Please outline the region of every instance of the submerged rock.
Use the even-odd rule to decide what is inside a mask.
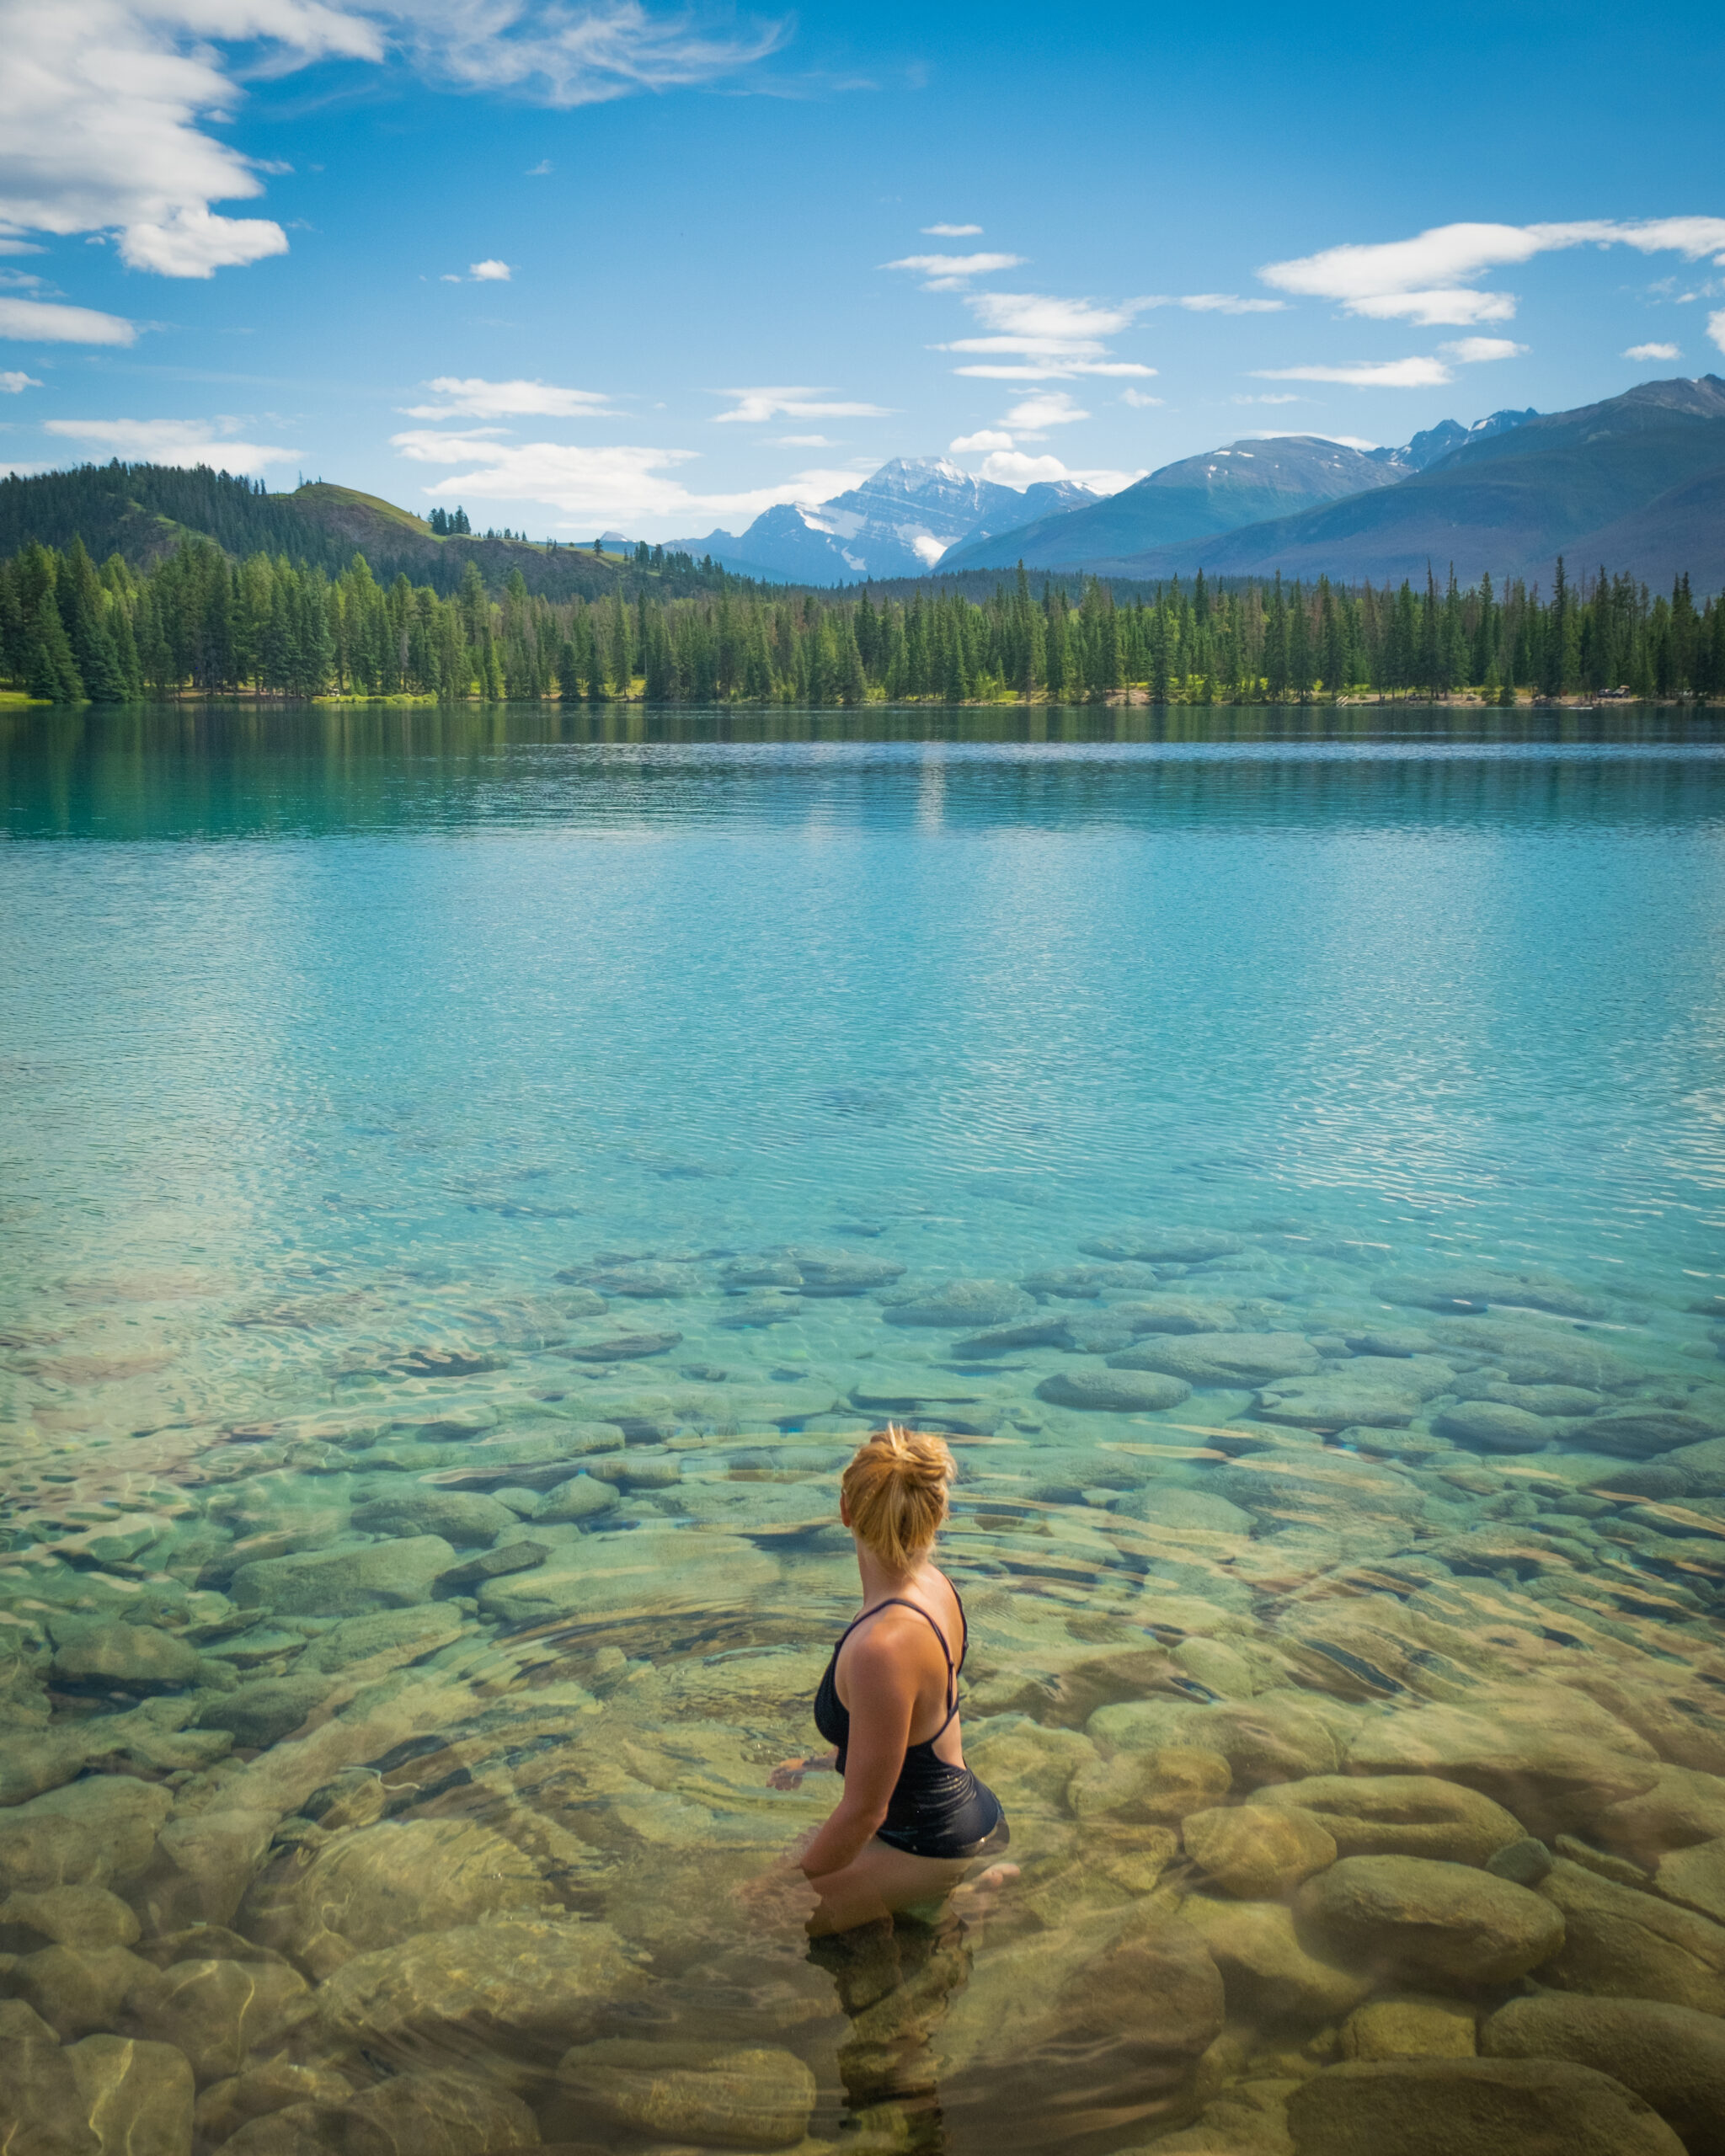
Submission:
[[[0,2145],[23,2156],[103,2156],[103,2144],[88,2117],[74,2067],[51,2031],[23,1999],[0,1999]]]
[[[253,2052],[269,2052],[312,2012],[311,1990],[299,1973],[274,1958],[244,1961],[224,1958],[177,1961],[134,1991],[126,2004],[131,2031],[156,2042],[171,2044],[187,2057],[200,2084],[238,2074]]]
[[[600,2015],[640,1990],[646,1978],[610,1926],[566,1918],[508,1918],[420,1935],[398,1945],[357,1956],[335,1972],[315,1994],[323,2028],[332,2039],[441,2066],[452,2055],[490,2051],[505,2058],[550,2064],[570,2043],[594,2035]]]
[[[104,2156],[186,2156],[191,2144],[195,2084],[190,2062],[172,2046],[99,2033],[69,2047],[63,2055],[72,2069],[82,2112],[99,2139]]]
[[[499,2079],[485,2076],[481,2061],[473,2071],[449,2070],[397,2074],[349,2098],[336,2109],[329,2125],[343,2156],[502,2156],[502,2152],[535,2146],[540,2141],[537,2125],[526,2103]]]
[[[672,2143],[759,2150],[790,2147],[803,2141],[817,2096],[815,2076],[796,2054],[781,2049],[729,2048],[715,2044],[613,2040],[575,2047],[564,2055],[558,2068],[558,2083],[578,2111],[590,2109],[597,2122]]]
[[[139,1917],[129,1904],[102,1887],[87,1885],[58,1886],[37,1892],[13,1892],[0,1902],[0,1952],[29,1953],[48,1943],[90,1949],[133,1945],[141,1934]]]
[[[237,1608],[269,1609],[279,1615],[350,1616],[374,1609],[399,1607],[429,1600],[435,1578],[455,1561],[454,1547],[441,1536],[427,1534],[367,1545],[294,1554],[248,1563],[235,1572],[228,1591]]]
[[[1274,1785],[1261,1790],[1256,1801],[1265,1806],[1296,1807],[1318,1821],[1342,1855],[1400,1855],[1482,1866],[1498,1851],[1521,1839],[1522,1828],[1514,1817],[1489,1798],[1456,1782],[1409,1774],[1382,1775],[1331,1774]]]
[[[1030,1315],[1035,1307],[1032,1296],[1012,1281],[995,1278],[960,1278],[911,1291],[895,1291],[884,1299],[885,1321],[895,1325],[957,1329],[971,1326],[996,1326],[1017,1322]]]
[[[64,1689],[153,1693],[182,1689],[198,1683],[201,1662],[198,1652],[184,1640],[152,1625],[117,1623],[95,1625],[77,1633],[57,1650],[52,1662],[55,1681]]]
[[[1214,1806],[1232,1785],[1229,1762],[1219,1753],[1198,1747],[1167,1746],[1146,1751],[1122,1753],[1108,1760],[1089,1759],[1072,1776],[1065,1791],[1067,1806],[1079,1819],[1111,1816],[1130,1823],[1178,1825],[1188,1817]]]
[[[1559,1859],[1537,1891],[1562,1917],[1565,1930],[1562,1949],[1541,1972],[1542,1982],[1562,1990],[1654,2000],[1725,2017],[1725,1926],[1667,1902],[1651,1892],[1642,1892],[1605,1878],[1572,1861]]]
[[[359,1953],[388,1947],[416,1935],[471,1924],[502,1912],[545,1909],[555,1903],[552,1889],[519,1848],[486,1826],[457,1817],[383,1822],[338,1835],[312,1852],[296,1851],[254,1886],[241,1908],[238,1922],[249,1937],[289,1956],[315,1979],[321,1979]]]
[[[583,1472],[554,1486],[537,1500],[531,1517],[536,1521],[548,1524],[578,1522],[615,1508],[619,1501],[617,1487],[610,1481]]]
[[[1695,1845],[1663,1857],[1654,1875],[1654,1883],[1659,1893],[1719,1923],[1725,1923],[1725,1837]]]
[[[1171,1922],[1151,1904],[1088,1914],[1069,1927],[1012,1941],[977,1960],[968,1985],[953,1994],[933,2042],[941,2105],[956,2146],[1044,2151],[1100,2116],[1127,2132],[1191,2116],[1197,2062],[1222,2028],[1223,1984],[1210,1956],[1189,1926]]]
[[[1484,1985],[1506,1983],[1548,1962],[1564,1941],[1562,1913],[1538,1895],[1475,1867],[1403,1855],[1347,1857],[1301,1888],[1296,1906],[1301,1922],[1313,1926],[1353,1962],[1406,1977]]]
[[[1355,2007],[1372,1989],[1372,1977],[1309,1950],[1296,1932],[1293,1913],[1284,1903],[1225,1901],[1194,1895],[1183,1907],[1179,1921],[1197,1935],[1222,1975],[1229,2018],[1315,2027],[1336,2020]]]
[[[1303,1336],[1292,1333],[1204,1332],[1183,1340],[1165,1338],[1143,1343],[1108,1358],[1110,1367],[1119,1369],[1156,1370],[1179,1378],[1195,1386],[1254,1388],[1316,1370],[1321,1358]]]
[[[1298,2156],[1682,2156],[1682,2144],[1651,2106],[1620,2084],[1589,2067],[1546,2060],[1421,2058],[1351,2063],[1329,2068],[1302,2084],[1288,2101],[1288,2122]]]
[[[1642,1999],[1605,1999],[1549,1993],[1510,2001],[1487,2020],[1480,2031],[1480,2050],[1489,2057],[1562,2059],[1598,2068],[1650,2104],[1680,2137],[1690,2156],[1725,2156],[1725,2024],[1711,2014]]]
[[[1587,1422],[1584,1442],[1589,1449],[1636,1460],[1643,1460],[1720,1439],[1725,1432],[1716,1421],[1695,1413],[1649,1406],[1625,1407],[1595,1416]]]
[[[1412,1422],[1421,1404],[1417,1390],[1397,1390],[1387,1380],[1365,1381],[1334,1372],[1302,1380],[1290,1380],[1260,1390],[1255,1412],[1264,1420],[1319,1431],[1333,1431],[1353,1426],[1366,1428],[1401,1428]]]
[[[157,1834],[170,1811],[174,1796],[166,1787],[126,1775],[99,1775],[54,1790],[0,1812],[0,1888],[32,1892],[67,1884],[124,1885],[143,1871],[152,1857]]]
[[[436,1535],[458,1548],[490,1543],[495,1535],[514,1524],[514,1514],[494,1498],[476,1493],[411,1485],[356,1509],[352,1524],[363,1531],[407,1536]]]
[[[1453,1999],[1417,1994],[1379,1999],[1354,2009],[1341,2028],[1341,2049],[1344,2059],[1374,2060],[1413,2057],[1471,2057],[1477,2052],[1476,2016],[1471,2006]]]
[[[1488,1453],[1521,1454],[1542,1451],[1551,1443],[1555,1433],[1551,1424],[1536,1414],[1517,1406],[1487,1401],[1461,1403],[1434,1417],[1433,1427],[1437,1433]]]
[[[1251,1804],[1194,1812],[1185,1817],[1181,1833],[1185,1850],[1207,1876],[1226,1892],[1242,1899],[1279,1897],[1336,1861],[1336,1844],[1311,1815],[1299,1810]]]
[[[259,1749],[273,1745],[297,1730],[328,1695],[333,1684],[328,1675],[310,1673],[275,1678],[254,1679],[203,1706],[200,1718],[205,1726],[227,1731],[240,1746]]]
[[[1112,1369],[1105,1367],[1057,1372],[1036,1386],[1036,1396],[1052,1404],[1090,1412],[1140,1413],[1174,1407],[1189,1397],[1192,1387],[1183,1380],[1154,1372]]]

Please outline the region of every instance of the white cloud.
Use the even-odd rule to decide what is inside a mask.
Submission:
[[[1047,428],[1088,419],[1092,414],[1077,406],[1069,393],[1062,390],[1048,391],[1023,400],[1006,414],[1004,425],[1018,432],[1039,435]]]
[[[642,446],[574,446],[546,442],[517,444],[498,440],[491,430],[458,433],[423,430],[398,434],[391,440],[400,454],[414,462],[466,467],[425,489],[433,497],[531,502],[554,506],[573,518],[627,524],[637,529],[650,521],[668,535],[699,520],[750,520],[768,507],[788,501],[815,504],[857,484],[857,471],[807,470],[775,485],[732,494],[697,494],[671,475],[698,457],[693,451]]]
[[[1461,364],[1477,364],[1509,359],[1526,355],[1529,347],[1509,339],[1476,336],[1444,342],[1439,350]]]
[[[1279,406],[1311,401],[1292,392],[1258,394],[1238,394],[1232,397],[1230,401],[1236,405],[1252,405]]]
[[[1244,298],[1231,294],[1208,293],[1188,295],[1154,302],[1157,305],[1175,305],[1190,312],[1243,314],[1285,311],[1286,302],[1261,298]]]
[[[549,176],[554,169],[552,162],[549,158],[543,158],[532,168],[526,168],[523,176],[536,177]]]
[[[1425,326],[1463,326],[1512,318],[1517,304],[1514,296],[1469,289],[1488,270],[1520,264],[1541,253],[1584,245],[1626,244],[1644,253],[1675,251],[1692,261],[1707,254],[1725,264],[1725,218],[1694,216],[1635,221],[1586,221],[1518,227],[1488,223],[1458,223],[1429,229],[1410,239],[1383,243],[1338,245],[1308,257],[1266,264],[1258,275],[1278,290],[1338,301],[1351,313],[1376,319],[1400,319]]]
[[[86,449],[126,459],[183,465],[206,464],[236,473],[255,475],[267,467],[292,462],[302,453],[295,449],[255,444],[235,437],[233,430],[241,422],[220,419],[213,420],[120,419],[106,420],[49,420],[43,424],[45,432],[82,444]]]
[[[1135,408],[1147,408],[1162,407],[1166,400],[1130,387],[1122,392],[1119,401],[1129,407]]]
[[[511,280],[511,268],[507,263],[494,257],[469,264],[468,275],[476,282],[499,281],[506,282]]]
[[[1363,387],[1421,387],[1445,385],[1454,379],[1450,369],[1436,358],[1412,357],[1400,360],[1349,363],[1338,366],[1309,366],[1252,371],[1256,379],[1331,382]]]
[[[986,481],[1020,490],[1039,482],[1074,480],[1102,494],[1116,493],[1145,474],[1143,468],[1130,472],[1106,469],[1071,470],[1054,455],[1030,456],[1020,451],[996,451],[985,457],[978,475]]]
[[[488,419],[526,416],[572,418],[606,415],[610,403],[606,393],[562,387],[521,379],[495,382],[479,378],[436,377],[424,385],[439,397],[439,403],[403,408],[405,416],[427,419],[465,417]]]
[[[926,237],[964,237],[980,235],[984,228],[978,224],[937,223],[920,229]]]
[[[1707,334],[1722,351],[1725,351],[1725,310],[1721,310],[1711,313],[1708,318]]]
[[[913,271],[925,276],[925,289],[934,291],[963,291],[970,278],[1021,266],[1025,258],[1005,253],[977,253],[966,255],[933,253],[908,256],[879,265],[884,269]]]
[[[28,300],[0,297],[0,338],[35,342],[129,345],[135,341],[136,331],[131,321],[91,309]]]
[[[765,438],[776,446],[830,448],[837,446],[823,435],[788,435]]]
[[[954,454],[977,453],[1012,451],[1015,446],[1012,435],[996,430],[984,429],[969,435],[954,438],[949,444],[949,451]]]
[[[1674,344],[1653,342],[1638,344],[1626,349],[1622,356],[1635,361],[1672,361],[1681,357],[1680,348]]]
[[[755,19],[707,34],[690,12],[653,15],[637,0],[0,0],[0,250],[16,251],[28,233],[117,232],[126,264],[169,276],[200,278],[286,251],[287,236],[274,220],[222,216],[211,205],[258,197],[266,169],[211,133],[243,101],[248,73],[282,74],[326,59],[377,65],[398,51],[427,75],[455,88],[505,92],[562,108],[719,80],[767,57],[789,38],[790,19]]]
[[[761,424],[777,417],[797,419],[879,418],[891,415],[890,408],[862,402],[830,402],[825,391],[808,385],[724,389],[713,393],[738,399],[734,408],[714,415],[715,423],[744,422]]]
[[[953,370],[962,376],[999,380],[1040,381],[1087,376],[1148,378],[1157,371],[1138,363],[1116,360],[1108,356],[1108,339],[1130,327],[1136,316],[1156,302],[1140,298],[1113,304],[1027,293],[982,292],[966,295],[965,303],[988,334],[953,340],[936,349],[971,357],[972,362]]]
[[[42,382],[19,371],[0,371],[0,393],[18,394],[28,388],[43,387]]]

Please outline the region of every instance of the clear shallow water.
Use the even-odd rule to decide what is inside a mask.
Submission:
[[[462,2061],[487,2090],[453,2155],[546,2140],[768,2147],[795,2140],[1134,2147],[1216,2105],[1279,2120],[1293,2085],[1370,2044],[1372,2000],[1434,1988],[1490,2020],[1519,1989],[1622,1993],[1725,2014],[1725,1984],[1628,1963],[1589,1895],[1640,1894],[1725,1951],[1725,1665],[1717,1639],[1723,1503],[1725,760],[1714,728],[1659,713],[1146,712],[644,718],[211,710],[3,719],[0,1317],[9,1540],[0,1587],[18,1710],[8,1796],[142,1803],[138,1849],[85,1866],[132,1901],[170,1972],[90,2025],[189,2046],[206,2089],[200,2143],[300,2135],[315,2148],[433,2102],[411,2073]],[[855,1590],[831,1492],[849,1442],[888,1413],[949,1431],[964,1468],[948,1555],[976,1626],[966,1750],[1007,1801],[1026,1877],[985,1935],[900,1930],[812,1964],[795,1924],[750,1918],[730,1890],[825,1808],[831,1786],[768,1791],[772,1763],[811,1743],[806,1700]],[[1370,1921],[1246,1798],[1342,1769],[1357,1786],[1295,1790],[1342,1856],[1466,1862],[1472,1891],[1504,1817],[1563,1852],[1535,1901],[1466,1910],[1442,1968],[1406,1904],[1445,1881],[1396,1873]],[[199,2054],[172,1974],[192,1951],[227,1967],[280,1954],[275,2018]],[[1425,1837],[1355,1812],[1384,1772],[1500,1807]],[[1169,1745],[1226,1760],[1224,1783],[1167,1793]],[[1481,1939],[1563,1904],[1569,1944]],[[226,2085],[247,2051],[319,2079]],[[507,1964],[502,2009],[476,2003],[480,1950]],[[689,2042],[773,2055],[724,2079]],[[40,1965],[5,1979],[40,2010],[56,1999]],[[1215,1832],[1263,1840],[1254,1871],[1219,1854]]]

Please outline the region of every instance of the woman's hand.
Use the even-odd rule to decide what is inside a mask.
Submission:
[[[794,1790],[799,1787],[805,1773],[833,1770],[836,1762],[836,1753],[835,1749],[825,1754],[793,1758],[781,1763],[771,1770],[768,1778],[768,1785],[777,1790]]]
[[[765,1871],[745,1881],[734,1891],[734,1898],[753,1920],[770,1928],[804,1925],[820,1903],[820,1897],[801,1867],[800,1855],[812,1838],[812,1830],[799,1837],[790,1850],[772,1863]]]

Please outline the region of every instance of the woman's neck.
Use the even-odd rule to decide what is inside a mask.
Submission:
[[[917,1582],[927,1568],[927,1560],[920,1560],[906,1572],[890,1572],[864,1545],[857,1544],[857,1554],[864,1607],[871,1607],[884,1599],[902,1595]]]

